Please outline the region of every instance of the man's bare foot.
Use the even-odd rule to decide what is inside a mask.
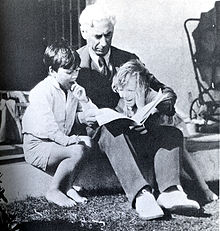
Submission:
[[[78,203],[86,203],[87,202],[87,198],[80,196],[76,190],[72,188],[71,189],[67,191],[67,196],[69,197]]]
[[[46,199],[50,202],[52,202],[60,206],[65,207],[71,207],[76,205],[76,202],[73,200],[72,200],[65,195],[65,194],[58,190],[49,190],[46,195]]]

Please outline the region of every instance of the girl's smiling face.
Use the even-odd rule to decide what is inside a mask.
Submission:
[[[129,107],[133,107],[136,103],[136,99],[137,83],[137,75],[135,74],[131,74],[133,75],[127,74],[131,76],[129,76],[129,80],[126,85],[121,88],[118,89],[118,92],[121,98],[123,98],[126,106]]]

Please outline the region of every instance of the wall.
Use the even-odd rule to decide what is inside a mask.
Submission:
[[[78,33],[78,2],[80,2],[79,9],[84,8],[85,0],[72,0],[72,5],[71,18],[69,11],[69,0],[5,0],[0,0],[0,71],[0,90],[29,90],[45,77],[48,71],[43,64],[42,60],[44,51],[48,43],[62,36],[69,40],[77,49],[80,45]],[[70,25],[72,25],[72,31],[70,31]]]
[[[44,68],[42,61],[42,55],[44,51],[43,41],[43,37],[45,37],[44,31],[44,26],[46,23],[46,19],[44,16],[44,9],[38,1],[34,0],[1,0],[0,3],[0,75],[0,90],[29,90],[42,79],[41,74],[44,74],[43,68]]]
[[[199,18],[201,12],[205,12],[214,7],[214,0],[157,0],[137,0],[133,1],[129,0],[111,0],[105,2],[117,16],[117,22],[113,41],[113,45],[135,53],[139,56],[149,69],[158,79],[172,87],[178,95],[177,107],[179,108],[188,114],[190,104],[189,101],[189,92],[191,92],[193,98],[196,98],[198,94],[197,84],[194,78],[193,67],[191,60],[188,44],[183,24],[186,19],[191,18]],[[104,2],[106,0],[100,0]]]

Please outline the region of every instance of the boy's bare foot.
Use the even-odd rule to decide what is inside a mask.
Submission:
[[[71,189],[67,191],[67,196],[69,197],[78,203],[86,203],[87,202],[87,198],[80,196],[76,190],[72,188]]]
[[[52,202],[60,206],[65,207],[71,207],[76,205],[76,202],[73,200],[72,200],[65,195],[65,194],[58,190],[52,190],[48,191],[46,195],[46,199],[50,202]]]

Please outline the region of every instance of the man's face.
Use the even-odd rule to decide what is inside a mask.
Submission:
[[[103,21],[96,21],[94,22],[94,26],[89,29],[88,28],[87,38],[86,38],[89,49],[91,49],[96,55],[101,56],[105,56],[108,52],[110,48],[112,40],[113,35],[114,27],[111,22],[110,22],[106,20],[101,20]]]
[[[60,67],[57,72],[54,72],[55,77],[58,82],[63,88],[67,90],[71,89],[71,86],[76,83],[75,82],[78,76],[78,73],[80,68],[72,69],[65,69],[61,67]]]
[[[123,88],[119,89],[118,94],[119,92],[120,97],[123,98],[124,101],[126,106],[129,107],[133,107],[136,103],[136,98],[137,82],[136,75],[131,75],[129,76],[129,80],[128,82]]]

